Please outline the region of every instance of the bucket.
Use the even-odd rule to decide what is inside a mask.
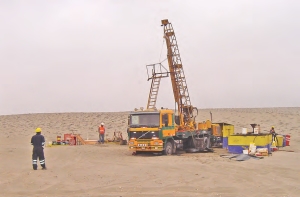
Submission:
[[[290,146],[290,135],[285,135],[286,145],[286,146]]]
[[[256,148],[255,143],[250,143],[249,150],[249,151],[251,154],[255,154],[256,152]]]
[[[243,150],[243,154],[248,154],[249,152],[249,150]]]
[[[247,134],[248,133],[247,128],[242,128],[242,134]]]

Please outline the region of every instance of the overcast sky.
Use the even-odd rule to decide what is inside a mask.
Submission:
[[[93,112],[128,111],[141,106],[146,107],[151,82],[147,80],[146,64],[156,63],[166,58],[166,47],[163,43],[163,30],[161,26],[161,19],[168,19],[173,25],[178,43],[192,104],[200,108],[293,107],[300,107],[300,37],[300,1],[285,0],[281,1],[273,0],[205,0],[182,1],[160,0],[99,0],[65,1],[61,0],[29,1],[0,0],[0,114],[64,112]],[[166,78],[162,80],[157,103],[158,107],[174,107],[174,102],[170,78]],[[169,66],[165,60],[164,66]]]

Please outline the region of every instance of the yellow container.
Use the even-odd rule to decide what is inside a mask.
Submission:
[[[234,134],[234,125],[229,124],[225,123],[221,123],[223,124],[219,124],[221,125],[222,133],[223,133],[223,137],[229,137],[229,136]]]
[[[279,142],[275,141],[276,142],[276,146],[281,147],[283,147],[283,140],[284,140],[282,135],[278,135],[276,136],[278,141]]]
[[[272,143],[272,136],[271,134],[268,134],[264,135],[259,135],[255,136],[251,135],[232,135],[228,137],[228,145],[231,146],[249,146],[250,143],[255,143],[256,146],[265,146]]]

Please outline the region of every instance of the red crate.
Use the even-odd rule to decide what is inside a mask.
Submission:
[[[72,134],[64,134],[64,141],[67,142],[68,141],[70,145],[76,145],[76,136]]]

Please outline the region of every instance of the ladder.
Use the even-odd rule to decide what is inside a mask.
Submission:
[[[161,80],[161,78],[164,78],[169,76],[169,73],[167,69],[160,63],[156,63],[154,64],[146,65],[148,77],[148,82],[150,79],[152,80],[149,94],[147,106],[147,109],[151,109],[156,110],[156,104],[159,88]],[[149,70],[150,67],[150,72]]]
[[[156,108],[156,104],[158,92],[160,84],[161,78],[161,77],[156,76],[156,75],[155,73],[152,77],[152,81],[149,95],[148,100],[147,109],[154,109]]]

